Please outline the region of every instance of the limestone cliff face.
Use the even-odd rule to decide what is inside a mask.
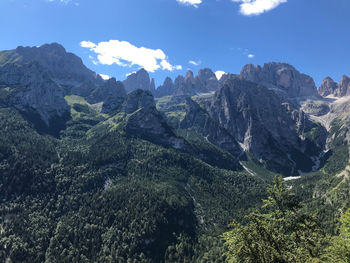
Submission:
[[[91,81],[95,83],[102,83],[101,77],[89,69],[83,64],[81,59],[74,54],[66,52],[63,46],[56,43],[46,44],[39,47],[19,47],[14,50],[4,51],[0,53],[1,58],[0,65],[8,63],[25,64],[35,62],[42,66],[50,78],[58,84],[73,86],[79,85],[87,81]]]
[[[146,91],[141,89],[138,89],[128,94],[122,105],[121,110],[122,111],[129,114],[134,112],[141,108],[155,108],[155,103],[154,98],[150,91]]]
[[[123,81],[124,86],[128,94],[129,93],[138,89],[147,90],[153,92],[154,92],[155,88],[154,79],[151,84],[151,81],[149,75],[147,71],[143,69],[129,75],[126,80]]]
[[[167,77],[164,81],[163,85],[159,86],[156,91],[156,97],[160,97],[167,96],[171,95],[175,93],[175,88],[173,82],[171,78]]]
[[[274,63],[268,63],[263,66],[264,67],[258,66],[255,67],[251,64],[244,66],[240,74],[242,78],[265,86],[268,88],[273,90],[283,96],[289,98],[312,97],[312,96],[317,97],[319,96],[314,82],[311,77],[301,73],[292,66],[288,64],[284,63]]]
[[[112,79],[105,81],[98,75],[84,66],[81,59],[73,54],[68,52],[59,44],[54,43],[52,44],[46,44],[39,47],[19,47],[13,50],[5,51],[0,52],[0,84],[3,89],[1,92],[7,98],[3,102],[10,106],[14,106],[26,115],[35,115],[48,126],[56,125],[52,121],[63,124],[70,114],[70,109],[65,100],[65,96],[72,94],[82,96],[91,103],[103,103],[102,112],[107,113],[115,109],[121,105],[124,100],[126,93],[122,83]]]
[[[339,85],[335,82],[330,77],[326,77],[328,78],[323,79],[321,86],[320,86],[318,91],[320,95],[325,97],[329,95],[335,94],[336,89],[337,91],[338,86]]]
[[[183,129],[193,130],[194,131],[201,135],[213,144],[218,146],[225,150],[229,151],[231,153],[235,156],[239,156],[242,150],[237,142],[233,136],[224,128],[216,121],[211,118],[210,115],[195,102],[189,98],[186,98],[186,103],[185,107],[186,111],[186,115],[180,124],[180,128]]]
[[[3,87],[7,87],[12,90],[7,99],[7,103],[15,107],[27,115],[38,115],[40,120],[44,122],[46,126],[51,126],[56,124],[50,122],[64,122],[62,118],[66,119],[69,115],[70,109],[64,98],[66,95],[74,93],[74,89],[77,94],[88,96],[96,86],[103,84],[103,80],[95,73],[84,66],[81,59],[73,54],[67,52],[60,44],[55,43],[51,44],[46,44],[39,47],[19,47],[13,50],[4,51],[0,52],[0,82]],[[77,89],[82,86],[82,89]]]
[[[321,96],[325,97],[331,95],[335,96],[336,97],[341,97],[350,96],[350,78],[345,75],[344,75],[339,83],[334,82],[330,77],[325,78],[320,86],[318,91]]]
[[[195,80],[193,72],[189,70],[186,74],[186,76],[185,77],[179,76],[175,79],[175,95],[179,96],[184,95],[186,95],[191,96],[196,94],[195,85]]]
[[[195,79],[195,89],[197,93],[205,93],[214,92],[218,90],[219,83],[215,75],[212,71],[212,70],[208,68],[200,69]]]
[[[307,118],[303,112],[293,107],[293,105],[284,102],[276,93],[265,88],[265,87],[249,81],[243,80],[234,76],[230,76],[226,81],[222,88],[217,92],[207,107],[207,110],[213,119],[219,122],[243,147],[247,151],[251,153],[259,160],[268,164],[270,168],[291,174],[303,169],[307,170],[311,168],[312,162],[306,151],[308,142],[305,141],[302,133],[313,125]],[[305,158],[306,167],[296,167],[295,164],[300,157]]]
[[[187,72],[185,77],[180,75],[175,80],[173,84],[172,81],[169,77],[166,78],[162,86],[159,86],[155,93],[155,97],[159,97],[172,95],[181,96],[191,96],[203,93],[208,93],[217,91],[219,87],[219,82],[216,77],[214,73],[208,67],[203,69],[199,70],[197,76],[194,76],[194,73],[190,70]]]
[[[49,75],[39,63],[34,62],[21,65],[13,63],[8,63],[0,66],[0,88],[4,93],[7,89],[10,93],[5,103],[9,106],[13,106],[22,112],[34,113],[40,116],[40,117],[48,127],[52,119],[63,117],[65,114],[69,113],[69,107],[64,98],[64,89],[51,80]]]
[[[104,113],[108,113],[119,108],[122,104],[123,103],[125,98],[126,98],[126,92],[122,82],[118,81],[117,82],[115,78],[112,78],[108,80],[103,84],[94,89],[91,93],[88,98],[89,103],[96,103],[103,102],[102,108],[102,112]]]
[[[144,69],[131,75],[122,83],[113,78],[105,81],[84,66],[79,58],[65,51],[63,47],[57,44],[51,44],[33,48],[20,47],[15,50],[0,52],[0,106],[14,107],[28,117],[37,116],[48,127],[58,123],[64,124],[70,115],[70,108],[65,99],[66,95],[75,94],[83,97],[91,104],[99,103],[102,107],[102,112],[111,114],[119,113],[124,117],[127,133],[173,148],[203,156],[210,159],[213,153],[205,153],[177,135],[165,118],[156,108],[152,93],[160,96],[171,95],[170,99],[163,100],[171,105],[167,109],[166,117],[172,114],[178,118],[175,127],[184,130],[190,130],[202,136],[205,143],[209,142],[231,153],[236,157],[241,154],[242,148],[272,169],[288,174],[294,174],[299,170],[308,171],[313,164],[311,157],[317,155],[323,143],[308,139],[312,129],[312,136],[324,132],[310,121],[305,113],[288,98],[314,97],[317,92],[312,79],[300,73],[288,64],[276,63],[265,64],[264,68],[248,65],[242,70],[241,75],[226,75],[218,81],[214,73],[209,69],[201,69],[196,76],[189,70],[185,77],[179,75],[174,82],[168,77],[162,86],[155,91],[155,83]],[[344,76],[342,80],[337,86],[329,79],[324,82],[324,93],[333,92],[342,96],[348,96],[350,79]],[[198,96],[201,106],[188,97],[205,93],[214,93]],[[345,107],[337,110],[342,111],[349,109]],[[332,107],[330,114],[336,109]]]
[[[342,79],[339,84],[338,86],[338,90],[336,90],[336,96],[342,97],[345,96],[349,96],[350,94],[350,77],[343,75]]]
[[[184,139],[176,136],[172,128],[167,123],[163,116],[156,108],[154,99],[150,91],[147,91],[139,89],[132,92],[127,96],[121,108],[121,111],[129,114],[126,125],[126,129],[127,133],[165,146],[183,150],[188,150],[188,145]]]
[[[155,81],[153,77],[150,84],[150,92],[153,94],[155,94],[156,90]]]

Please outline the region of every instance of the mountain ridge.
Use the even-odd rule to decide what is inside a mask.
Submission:
[[[318,224],[324,232],[334,236],[337,228],[337,219],[349,207],[350,97],[333,98],[316,95],[314,81],[288,64],[270,63],[263,67],[246,66],[241,75],[225,74],[219,81],[210,69],[200,70],[196,76],[190,71],[174,80],[167,78],[157,92],[154,81],[144,69],[130,76],[125,83],[114,78],[104,81],[61,47],[54,44],[32,49],[19,48],[20,53],[44,51],[39,57],[30,55],[25,59],[18,57],[17,51],[0,52],[0,262],[7,262],[220,262],[225,262],[226,248],[221,237],[233,220],[245,224],[250,213],[255,213],[267,196],[266,188],[278,175],[280,184],[284,182],[289,203],[300,198],[307,216],[319,219]],[[71,73],[67,56],[74,59]]]

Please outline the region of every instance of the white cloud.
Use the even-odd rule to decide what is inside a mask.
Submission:
[[[240,12],[244,15],[250,16],[251,15],[259,15],[263,13],[271,10],[277,7],[281,4],[287,2],[287,0],[233,0],[231,1],[241,3],[240,6]]]
[[[227,73],[223,71],[218,70],[220,71],[216,71],[215,74],[217,79],[220,80],[223,75]]]
[[[125,75],[127,77],[131,75],[136,73],[136,71],[128,73]]]
[[[109,75],[103,74],[98,74],[100,75],[102,79],[107,80],[111,78]]]
[[[236,49],[243,55],[246,56],[251,59],[255,58],[255,54],[251,53],[251,51],[249,49],[245,48],[240,48]]]
[[[106,65],[116,64],[123,67],[130,67],[134,65],[137,65],[141,67],[150,72],[153,72],[160,69],[170,71],[183,69],[181,65],[171,65],[167,57],[164,52],[160,49],[151,49],[143,47],[137,47],[126,41],[111,40],[107,42],[101,42],[97,44],[90,41],[82,41],[80,44],[81,47],[87,48],[96,53],[99,63]]]
[[[201,63],[201,61],[197,61],[191,60],[187,63],[194,65],[195,66],[199,66]]]
[[[98,65],[100,63],[97,61],[96,60],[93,56],[89,55],[89,59],[91,60],[94,65]]]
[[[202,0],[178,0],[176,1],[182,4],[194,6],[196,8],[198,8],[198,5],[202,3]]]
[[[96,47],[96,44],[93,43],[89,41],[81,41],[80,44],[81,47],[88,48],[92,49],[92,48]]]

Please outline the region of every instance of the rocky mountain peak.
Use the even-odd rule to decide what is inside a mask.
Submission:
[[[56,54],[62,56],[66,55],[67,52],[65,48],[61,45],[58,43],[54,42],[49,44],[44,44],[38,47],[36,47],[41,53],[50,54],[48,53]],[[21,46],[17,48],[17,50],[20,54],[21,53],[20,49],[21,50],[25,52],[26,49],[29,53],[32,48],[30,47],[21,47]]]
[[[95,103],[104,101],[114,97],[126,97],[126,92],[122,82],[118,81],[117,82],[115,78],[111,78],[107,80],[103,83],[103,84],[99,86],[93,91],[89,97],[90,98],[90,102]]]
[[[87,68],[79,57],[66,51],[64,47],[57,43],[50,44],[46,44],[38,47],[18,47],[14,50],[5,51],[1,52],[2,58],[0,64],[11,63],[22,64],[35,62],[40,64],[43,70],[49,74],[51,79],[55,81],[56,83],[71,86],[77,86],[89,80],[95,83],[101,83],[102,79],[95,73]]]
[[[185,77],[185,81],[190,82],[194,82],[194,73],[190,70],[188,70]]]
[[[150,90],[152,94],[154,94],[156,90],[155,82],[154,78],[152,78],[150,86]]]
[[[323,79],[321,86],[320,86],[318,91],[320,95],[325,97],[329,95],[334,94],[337,88],[338,88],[338,84],[331,78],[329,77],[325,77],[327,78]]]
[[[166,79],[164,81],[163,86],[170,87],[174,86],[173,85],[173,82],[171,78],[170,77],[166,77]]]
[[[133,91],[139,89],[145,90],[152,91],[153,86],[151,85],[151,81],[148,72],[144,69],[143,68],[138,71],[129,75],[126,80],[123,81],[124,86],[126,90],[128,93]],[[154,88],[155,90],[155,86],[154,84]]]
[[[159,86],[156,91],[155,93],[156,97],[160,97],[172,95],[174,92],[175,91],[173,82],[171,78],[167,76],[163,83],[163,85]]]
[[[219,82],[216,77],[210,68],[206,68],[199,70],[199,71],[196,77],[191,70],[188,70],[185,76],[178,76],[175,80],[173,85],[172,81],[169,77],[164,81],[163,85],[158,88],[155,94],[156,97],[160,97],[170,95],[180,95],[191,96],[196,94],[213,92],[218,90],[219,86]]]
[[[303,74],[298,71],[292,66],[286,63],[270,62],[272,63],[267,63],[262,67],[258,66],[248,65],[244,66],[240,74],[241,77],[250,81],[261,84],[268,88],[289,98],[306,97],[312,96],[317,97],[319,96],[315,84],[313,80],[310,76]]]
[[[212,70],[208,68],[203,68],[198,71],[197,78],[203,81],[210,80],[208,79],[215,78],[216,80],[216,77]]]
[[[313,162],[304,152],[305,146],[308,143],[301,140],[300,132],[310,128],[312,125],[306,118],[304,113],[296,108],[291,104],[285,103],[274,91],[266,89],[266,87],[238,77],[234,75],[229,75],[226,81],[223,85],[215,94],[211,101],[207,106],[207,110],[213,119],[219,122],[243,147],[247,151],[253,154],[257,159],[266,160],[269,164],[271,168],[276,170],[289,168],[282,172],[293,174],[296,170],[293,159],[299,156],[303,156],[308,164],[307,168],[303,167],[299,169],[311,169]],[[288,156],[289,152],[295,152],[296,156]]]
[[[0,66],[0,94],[5,94],[6,96],[5,105],[14,107],[27,116],[35,117],[35,121],[43,130],[56,126],[57,130],[61,124],[60,120],[68,118],[69,112],[69,107],[64,98],[64,90],[56,82],[52,81],[49,75],[38,62],[22,64],[8,63]],[[56,130],[54,135],[57,135]],[[6,91],[4,92],[4,86]]]
[[[322,83],[322,84],[319,89],[319,94],[322,96],[335,95],[333,96],[340,97],[349,96],[350,94],[350,77],[343,75],[341,80],[338,84],[333,81],[330,77],[325,78]]]
[[[196,91],[199,93],[206,93],[218,90],[219,82],[216,77],[212,70],[208,68],[204,68],[204,69],[199,70],[195,80],[196,84]]]
[[[337,95],[341,97],[350,95],[350,77],[349,77],[345,75],[343,75],[342,79],[339,84],[339,90]]]

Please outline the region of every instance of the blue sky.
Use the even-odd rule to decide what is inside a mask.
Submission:
[[[81,57],[87,66],[98,73],[113,76],[120,80],[125,79],[125,75],[144,67],[153,72],[149,74],[156,79],[156,84],[160,85],[166,76],[174,77],[185,73],[189,68],[196,73],[200,68],[208,67],[215,71],[220,70],[232,73],[239,73],[242,67],[249,63],[261,65],[266,62],[276,61],[290,63],[302,72],[311,75],[318,85],[324,77],[329,76],[338,82],[343,74],[350,75],[350,14],[350,0],[0,0],[0,50],[12,49],[18,46],[34,46],[54,42],[60,43],[69,51]]]

